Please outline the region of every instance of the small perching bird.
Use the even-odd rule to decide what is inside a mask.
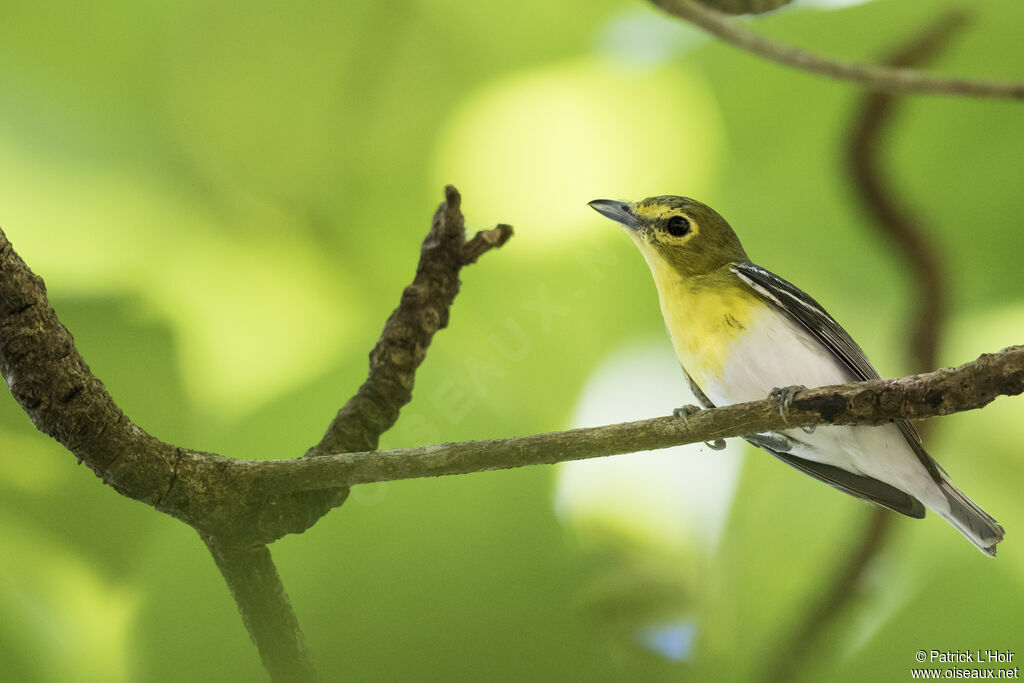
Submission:
[[[816,301],[789,282],[750,261],[729,223],[711,208],[687,197],[657,196],[634,203],[606,200],[591,201],[590,206],[605,216],[624,225],[650,267],[659,296],[662,313],[675,350],[695,395],[705,408],[762,399],[767,395],[778,396],[785,409],[799,385],[813,387],[879,378],[878,373],[857,344]],[[923,518],[927,507],[940,515],[984,553],[994,557],[1004,528],[952,484],[946,472],[927,454],[914,427],[903,419],[889,425],[873,427],[826,426],[812,431],[793,429],[767,434],[752,434],[744,438],[801,471],[844,492],[915,518]]]

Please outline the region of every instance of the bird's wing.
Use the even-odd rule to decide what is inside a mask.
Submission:
[[[852,374],[854,378],[862,381],[880,378],[879,374],[861,349],[846,332],[814,299],[791,283],[765,269],[751,263],[738,263],[731,266],[731,270],[769,304],[782,312],[809,332],[835,356]]]
[[[788,281],[757,265],[748,262],[733,264],[729,269],[770,305],[780,311],[807,331],[847,368],[855,379],[864,381],[881,377],[863,351],[842,327],[810,296]],[[893,421],[935,482],[940,483],[945,480],[940,468],[924,449],[919,435],[911,423],[903,419]]]
[[[925,510],[923,504],[914,497],[892,486],[874,478],[855,474],[838,467],[801,458],[778,450],[758,441],[757,436],[745,437],[748,442],[770,453],[796,469],[845,493],[877,504],[914,518],[924,518]]]

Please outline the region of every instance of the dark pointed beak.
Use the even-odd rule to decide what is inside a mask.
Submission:
[[[631,203],[604,199],[599,199],[589,202],[589,206],[604,216],[634,230],[638,228],[641,223],[633,211]]]

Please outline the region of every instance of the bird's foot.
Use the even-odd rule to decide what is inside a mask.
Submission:
[[[672,413],[674,417],[682,419],[685,425],[689,427],[689,416],[701,411],[701,408],[692,404],[687,404],[679,408],[674,409]],[[712,450],[723,450],[726,446],[724,439],[713,439],[715,440],[703,442]]]
[[[675,409],[671,412],[673,416],[682,419],[688,426],[688,417],[702,410],[700,407],[692,404],[687,404]]]
[[[777,387],[772,389],[768,397],[771,400],[779,401],[779,412],[786,425],[788,426],[788,417],[790,407],[797,393],[806,390],[806,387],[802,385],[793,385],[781,388]],[[809,434],[815,432],[815,427],[801,428],[804,432]]]
[[[780,402],[780,415],[783,419],[787,419],[789,409],[797,393],[806,390],[806,387],[802,385],[792,385],[784,387],[776,387],[771,390],[768,397],[769,400],[775,400]]]

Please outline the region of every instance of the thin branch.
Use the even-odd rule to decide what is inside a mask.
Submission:
[[[776,10],[792,1],[790,0],[701,0],[703,4],[725,14],[733,15],[752,14],[759,14]]]
[[[776,43],[743,28],[730,20],[727,15],[704,6],[695,0],[651,0],[652,3],[669,13],[692,23],[730,44],[760,57],[807,72],[856,83],[873,90],[907,94],[934,94],[1006,99],[1024,99],[1024,81],[996,81],[935,77],[911,69],[851,63],[818,55],[799,48]]]
[[[478,258],[489,250],[503,246],[513,235],[513,227],[506,224],[500,224],[492,229],[480,231],[470,240],[464,244],[461,251],[462,261],[464,265],[475,263]]]
[[[357,392],[338,412],[321,441],[307,452],[307,457],[329,453],[374,450],[380,436],[395,423],[402,407],[411,400],[416,370],[423,361],[434,334],[448,324],[450,308],[459,290],[459,271],[463,266],[475,262],[485,251],[502,246],[512,236],[512,227],[504,224],[478,234],[468,243],[465,238],[464,220],[460,209],[461,197],[456,189],[450,185],[445,188],[445,200],[436,211],[431,229],[421,246],[421,256],[414,280],[403,292],[399,306],[392,312],[376,345],[369,355],[369,376]]]
[[[205,541],[232,594],[244,623],[267,671],[274,681],[301,683],[318,680],[315,669],[296,617],[266,545],[246,546],[234,546],[206,537]]]
[[[883,238],[892,240],[897,251],[906,260],[915,283],[914,314],[908,316],[911,320],[908,353],[910,368],[919,372],[936,366],[939,340],[946,309],[946,282],[938,253],[921,218],[900,200],[883,170],[882,148],[886,139],[884,133],[892,128],[901,99],[896,93],[877,92],[865,94],[847,145],[850,171],[860,198]],[[828,628],[856,599],[862,578],[876,556],[885,547],[896,517],[891,511],[878,507],[871,512],[869,521],[840,564],[818,599],[812,602],[802,621],[778,649],[768,680],[778,682],[791,681],[811,654],[825,642]],[[954,34],[966,24],[966,15],[959,11],[949,11],[887,57],[884,63],[896,67],[922,66],[947,47]]]
[[[764,400],[699,411],[684,422],[671,416],[605,426],[495,440],[463,442],[392,450],[338,454],[295,460],[229,460],[233,486],[250,496],[424,477],[459,474],[577,460],[656,449],[791,428],[829,424],[852,425],[879,425],[898,418],[921,419],[981,408],[999,396],[1024,393],[1024,346],[1014,346],[958,367],[897,379],[883,379],[798,391],[787,416],[783,417],[776,400]]]

